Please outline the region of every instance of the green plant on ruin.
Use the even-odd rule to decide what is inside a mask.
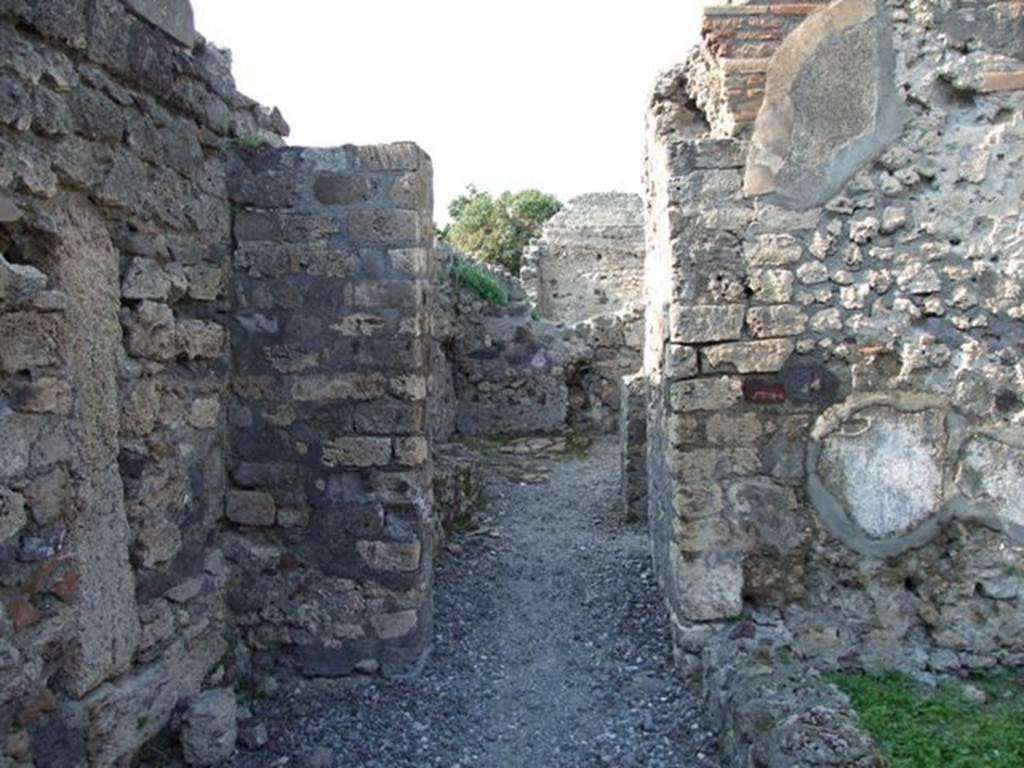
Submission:
[[[843,674],[833,676],[832,680],[849,696],[864,726],[875,739],[881,751],[881,764],[889,768],[1010,768],[1024,765],[1024,678],[1009,674],[977,676],[970,682],[985,693],[986,701],[977,701],[966,698],[960,685],[946,684],[933,691],[924,690],[908,677],[898,674],[868,676]]]
[[[451,270],[451,278],[457,290],[467,289],[480,299],[496,305],[503,306],[508,302],[507,293],[497,279],[479,267],[467,262],[461,262],[454,265]]]
[[[267,141],[262,137],[255,135],[246,134],[236,137],[235,141],[239,146],[247,148],[258,148],[266,145]]]
[[[572,430],[565,435],[565,450],[563,455],[567,458],[580,459],[587,457],[592,443],[591,439],[586,435],[578,431]]]
[[[539,236],[544,223],[561,209],[561,203],[553,196],[532,188],[515,193],[507,191],[496,197],[487,192],[480,191],[471,185],[465,192],[450,203],[448,209],[452,222],[439,232],[440,239],[484,262],[501,266],[518,276],[520,270],[523,251],[530,240]]]

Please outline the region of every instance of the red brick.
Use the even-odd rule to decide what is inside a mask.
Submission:
[[[42,615],[29,601],[25,596],[17,595],[7,600],[7,610],[13,626],[14,632],[18,633],[41,621]]]
[[[56,596],[64,603],[69,604],[73,602],[77,596],[77,587],[80,577],[78,572],[74,569],[70,569],[50,588],[50,592]]]
[[[778,404],[786,402],[786,389],[784,384],[760,378],[749,378],[743,381],[743,390],[744,398],[749,402],[756,404]]]
[[[45,689],[30,700],[26,706],[17,713],[16,718],[16,722],[23,727],[28,726],[35,722],[44,714],[56,710],[57,706],[57,700],[53,693],[47,689]]]

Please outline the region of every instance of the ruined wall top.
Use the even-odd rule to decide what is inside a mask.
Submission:
[[[586,194],[570,200],[545,226],[542,238],[527,251],[522,274],[524,286],[543,317],[557,321],[575,323],[600,314],[616,311],[643,300],[642,280],[644,243],[642,199],[637,195],[618,192]]]

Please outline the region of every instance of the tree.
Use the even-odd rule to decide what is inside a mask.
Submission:
[[[440,233],[440,237],[460,250],[488,263],[499,265],[517,275],[520,270],[523,250],[530,240],[540,235],[543,224],[561,208],[561,204],[555,197],[532,188],[515,193],[506,191],[496,198],[487,192],[481,192],[471,185],[464,194],[452,200],[448,207],[451,223]]]

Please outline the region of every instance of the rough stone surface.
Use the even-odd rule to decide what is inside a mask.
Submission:
[[[139,15],[184,45],[191,47],[197,40],[192,8],[190,0],[127,0],[128,6]]]
[[[895,90],[891,24],[887,6],[877,0],[839,0],[809,18],[781,43],[768,68],[764,100],[754,127],[744,183],[744,193],[749,196],[772,194],[772,198],[802,209],[825,202],[867,161],[879,156],[887,145],[898,136],[905,116]]]
[[[254,653],[254,667],[262,673],[280,667],[313,676],[337,677],[369,664],[387,674],[400,674],[415,665],[430,641],[432,564],[437,527],[432,502],[427,406],[433,266],[430,219],[431,160],[412,144],[388,148],[244,148],[238,152],[227,179],[238,210],[233,224],[237,247],[230,281],[237,304],[229,338],[236,380],[228,414],[232,452],[227,465],[237,488],[227,494],[226,517],[241,527],[225,551],[233,570],[226,597],[236,629]],[[428,192],[411,197],[397,190],[407,182]]]
[[[792,766],[843,766],[847,768],[872,768],[877,765],[875,743],[863,730],[848,698],[812,668],[786,660],[792,652],[784,629],[747,620],[709,640],[704,653],[703,691],[709,711],[719,731],[729,735],[722,748],[727,765],[760,765],[766,768],[788,768]]]
[[[643,257],[644,251],[643,204],[640,196],[621,193],[599,193],[580,196],[571,200],[545,224],[541,239],[526,250],[521,274],[525,290],[541,317],[555,322],[576,323],[592,317],[618,311],[643,299]]]
[[[680,665],[705,671],[728,737],[723,751],[734,765],[857,765],[860,758],[837,701],[815,683],[817,671],[858,668],[871,672],[899,670],[921,678],[1024,662],[1019,583],[1024,541],[1011,499],[1020,495],[1023,410],[1020,393],[1020,280],[1024,154],[1024,92],[1009,85],[1020,66],[1016,4],[987,0],[972,3],[842,1],[800,4],[785,21],[779,3],[742,3],[706,9],[703,45],[656,83],[648,118],[645,376],[648,381],[648,501],[654,562],[670,614]],[[751,642],[751,673],[737,671],[734,682],[715,675],[728,658],[699,659],[715,633],[737,627],[750,618],[755,637],[774,626],[797,662],[763,669]],[[721,323],[686,321],[723,312],[735,308],[727,339]],[[835,742],[800,729],[816,724],[845,735]],[[785,752],[786,742],[822,745],[819,754]],[[717,173],[742,168],[744,183]]]
[[[238,733],[237,724],[237,703],[234,691],[230,689],[214,689],[203,692],[192,699],[183,718],[181,740],[186,763],[195,766],[219,766],[230,757],[234,751]]]
[[[434,319],[430,412],[431,430],[436,440],[445,441],[456,431],[466,435],[550,433],[572,428],[588,432],[612,432],[618,429],[619,399],[618,378],[635,372],[641,364],[641,312],[635,307],[597,315],[568,327],[535,317],[520,281],[492,268],[489,273],[504,287],[509,300],[504,306],[487,302],[445,280],[439,286]],[[468,258],[452,251],[442,255],[442,273]],[[474,269],[490,269],[474,262]]]

